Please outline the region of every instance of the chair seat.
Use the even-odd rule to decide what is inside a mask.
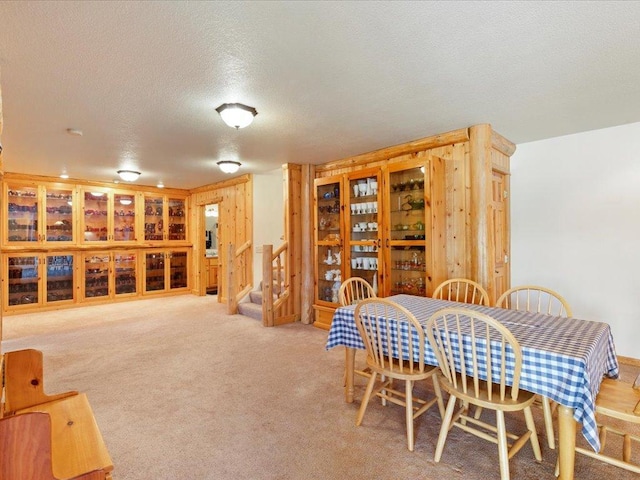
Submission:
[[[516,401],[511,398],[511,386],[505,386],[505,398],[501,400],[499,391],[496,390],[496,386],[494,383],[491,400],[490,400],[486,382],[480,382],[479,394],[477,397],[471,392],[465,393],[462,387],[461,375],[457,374],[458,382],[457,387],[450,383],[441,372],[439,378],[440,385],[444,390],[462,400],[481,407],[485,407],[493,410],[512,411],[519,411],[533,403],[535,399],[535,394],[521,389],[518,390],[518,396]]]
[[[375,361],[371,359],[367,359],[367,365],[370,370],[382,375],[401,380],[408,380],[417,381],[430,378],[438,368],[437,366],[431,366],[425,365],[424,371],[422,373],[418,373],[415,369],[411,373],[409,361],[403,360],[393,359],[391,363],[386,358],[382,367],[378,366]],[[407,373],[402,373],[403,371]]]
[[[640,424],[640,415],[633,413],[640,399],[640,390],[631,388],[630,384],[621,381],[608,378],[604,378],[601,384],[599,393],[596,402],[596,412],[610,417],[637,424]]]

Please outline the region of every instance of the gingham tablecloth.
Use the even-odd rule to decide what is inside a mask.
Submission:
[[[597,452],[600,447],[595,415],[595,400],[603,376],[617,378],[619,372],[614,342],[609,325],[605,323],[568,318],[453,302],[409,295],[396,295],[387,298],[410,310],[421,323],[425,324],[431,315],[442,308],[455,307],[469,308],[486,314],[498,320],[511,331],[522,347],[523,359],[520,388],[548,397],[558,403],[574,409],[574,419],[582,424],[582,434]],[[354,321],[355,306],[339,307],[334,315],[326,346],[326,350],[339,346],[361,349],[365,348]],[[427,341],[425,353],[425,362],[434,365],[438,364]]]

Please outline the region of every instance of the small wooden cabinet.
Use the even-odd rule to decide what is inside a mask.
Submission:
[[[207,279],[206,286],[207,290],[213,289],[217,289],[218,285],[218,257],[206,257],[207,267]]]

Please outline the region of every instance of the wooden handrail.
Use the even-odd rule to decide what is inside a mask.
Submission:
[[[282,260],[287,258],[289,246],[288,242],[285,242],[274,251],[272,245],[263,245],[263,273],[262,292],[263,326],[274,326],[288,321],[291,316],[288,312],[282,314],[283,310],[291,310],[291,292],[290,277],[287,262]],[[277,288],[274,292],[274,284]]]
[[[243,245],[236,249],[233,244],[229,244],[229,251],[227,263],[228,279],[227,285],[228,301],[228,314],[237,314],[239,301],[251,291],[252,285],[251,280],[247,279],[246,257],[252,246],[252,241],[248,240]],[[238,283],[236,279],[238,275],[242,275],[242,281]],[[236,292],[237,288],[240,291]]]

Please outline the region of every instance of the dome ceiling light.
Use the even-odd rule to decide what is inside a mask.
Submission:
[[[236,173],[239,169],[241,165],[241,163],[236,161],[227,160],[223,160],[223,161],[216,162],[222,172],[229,174]]]
[[[236,129],[243,128],[251,124],[254,118],[258,113],[255,108],[238,103],[226,103],[219,106],[216,110],[220,115],[224,122],[229,126]]]
[[[132,182],[138,179],[138,178],[141,174],[142,173],[136,171],[130,170],[118,170],[117,173],[123,181]]]

